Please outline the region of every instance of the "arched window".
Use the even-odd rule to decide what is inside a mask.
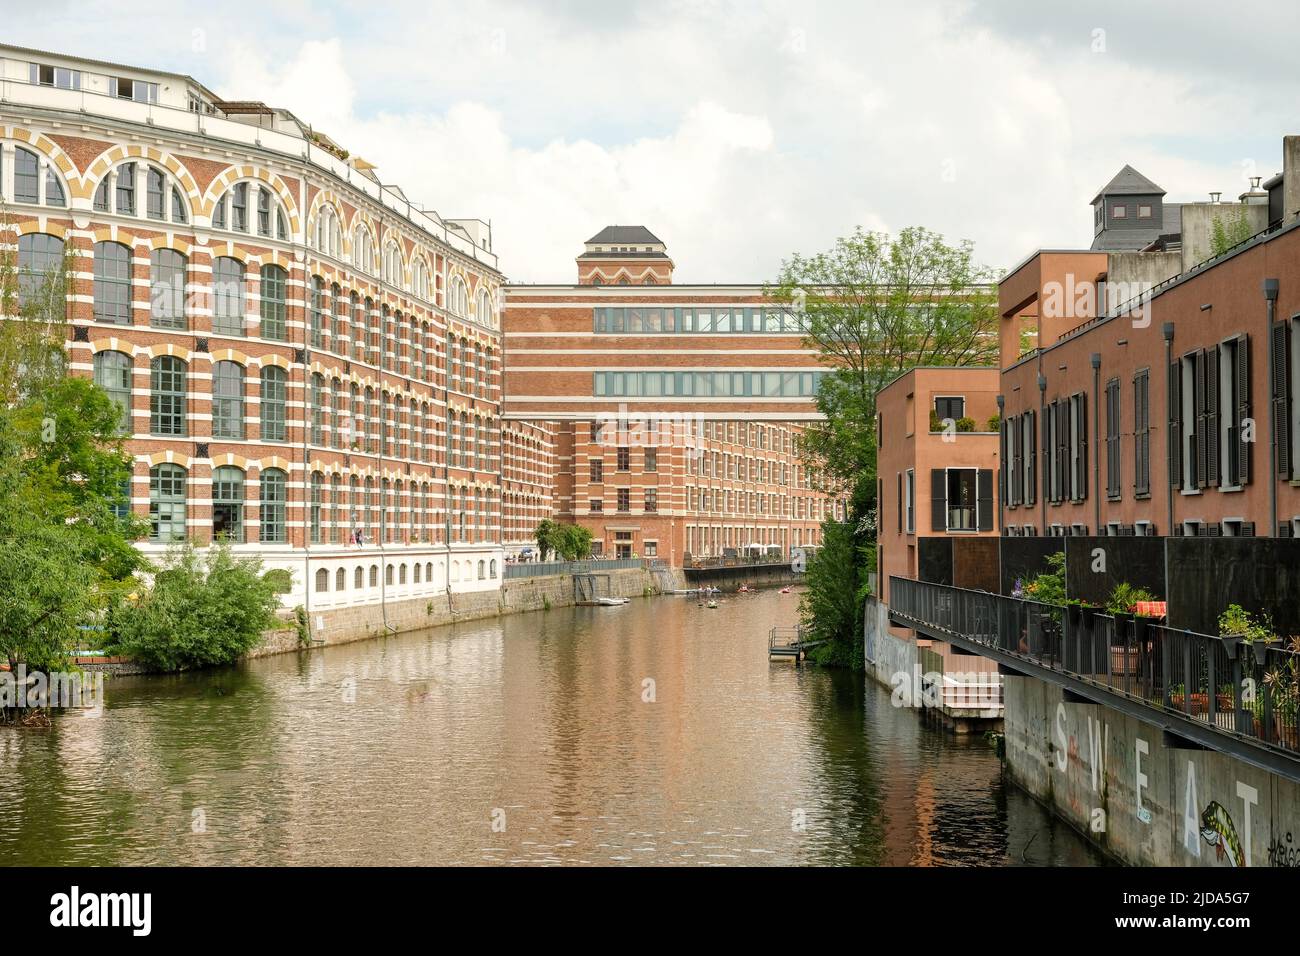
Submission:
[[[407,582],[407,565],[403,562],[399,567],[399,572],[398,583],[404,586]]]
[[[261,433],[260,437],[265,440],[284,441],[286,436],[285,415],[287,383],[287,372],[278,366],[264,366],[261,371],[261,392],[260,397]]]
[[[497,579],[497,560],[493,558],[490,562],[490,579]]]
[[[354,589],[361,589],[365,586],[364,569],[358,565],[354,572]]]
[[[331,477],[330,494],[331,513],[330,518],[330,540],[334,545],[341,542],[341,530],[343,525],[342,504],[342,479],[338,473],[333,473]]]
[[[146,214],[148,218],[160,221],[170,221],[183,224],[188,221],[184,192],[161,168],[150,166],[146,172]]]
[[[95,354],[93,361],[94,380],[118,406],[122,415],[120,432],[128,434],[133,430],[131,424],[131,395],[132,361],[128,355],[118,351],[102,351]]]
[[[399,245],[393,240],[385,244],[383,255],[383,277],[384,281],[395,287],[400,288],[404,287],[404,261]]]
[[[327,592],[329,588],[329,571],[325,568],[321,568],[317,570],[315,577],[315,592]]]
[[[93,208],[99,212],[108,212],[123,216],[142,216],[160,222],[187,223],[189,219],[185,190],[170,173],[160,167],[128,161],[109,171],[99,183],[93,198]],[[140,176],[143,180],[145,203],[139,203]]]
[[[373,588],[378,586],[378,565],[371,565],[369,571],[369,586]]]
[[[231,541],[235,543],[244,543],[244,473],[240,468],[233,466],[222,466],[214,469],[212,481],[213,515],[213,535],[215,539]]]
[[[385,566],[385,585],[390,586],[394,584],[394,565],[390,563]]]
[[[336,591],[344,591],[346,588],[346,571],[343,567],[336,570],[335,581],[336,579],[335,588]]]
[[[244,372],[241,366],[231,361],[218,361],[212,367],[212,434],[214,438],[240,439],[244,438]]]
[[[214,333],[240,336],[244,335],[245,295],[245,272],[243,264],[239,260],[229,257],[216,257],[213,263],[213,316],[212,321]]]
[[[375,271],[374,242],[373,236],[368,227],[365,223],[359,223],[354,231],[352,251],[352,260],[355,267],[364,273],[373,275]]]
[[[418,584],[422,583],[422,565],[417,561],[413,566],[413,583]]]
[[[93,316],[95,321],[126,325],[131,324],[131,252],[126,246],[116,242],[96,242],[93,248]]]
[[[340,257],[341,249],[341,233],[338,215],[332,204],[323,203],[317,211],[314,226],[310,233],[312,247],[323,254],[336,258]]]
[[[485,563],[482,559],[477,562],[477,577],[480,581],[485,579]]]
[[[66,193],[53,164],[34,152],[21,147],[14,147],[14,198],[16,202],[62,207],[66,206]]]
[[[18,237],[18,284],[19,304],[25,313],[37,310],[52,316],[58,301],[64,299],[64,243],[60,238],[44,233],[30,233]]]
[[[271,468],[263,471],[260,477],[260,507],[259,512],[260,542],[265,543],[284,543],[287,539],[286,526],[287,477],[283,469]]]
[[[162,436],[181,436],[186,434],[185,406],[186,402],[186,363],[178,357],[166,355],[154,358],[151,363],[150,434]]]
[[[412,267],[412,291],[415,296],[426,301],[430,300],[429,270],[423,256],[415,256]]]
[[[492,307],[491,298],[487,290],[481,290],[477,298],[477,313],[476,318],[479,324],[491,328],[495,327],[495,316]]]
[[[234,184],[215,204],[212,216],[212,224],[214,228],[227,230],[285,241],[289,240],[288,219],[283,206],[270,188],[257,182],[244,181]]]
[[[263,265],[260,271],[260,300],[261,338],[278,341],[287,341],[287,307],[286,292],[287,272],[277,265]]]
[[[169,329],[186,329],[185,305],[186,257],[174,249],[160,248],[152,251],[150,255],[150,309],[151,325],[156,328]]]
[[[168,462],[153,467],[150,471],[150,505],[151,539],[155,541],[168,542],[184,539],[186,532],[186,470],[179,466]]]
[[[449,294],[448,307],[453,314],[463,317],[468,317],[468,293],[466,284],[462,278],[455,276],[452,280]]]

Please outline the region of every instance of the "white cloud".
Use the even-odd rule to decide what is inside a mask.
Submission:
[[[583,2],[529,6],[501,0],[474,6],[436,1],[365,8],[292,7],[180,4],[172,16],[185,37],[197,23],[209,39],[203,55],[189,54],[148,19],[102,9],[80,17],[13,18],[13,41],[188,72],[231,96],[282,105],[379,166],[380,176],[446,216],[490,218],[505,272],[520,281],[572,281],[582,240],[608,223],[644,223],[668,242],[682,281],[762,281],[791,253],[823,249],[855,226],[896,229],[913,223],[976,242],[978,256],[994,266],[1009,266],[1037,246],[1087,245],[1091,237],[1090,197],[1126,161],[1166,187],[1172,200],[1201,198],[1212,188],[1236,196],[1252,157],[1260,175],[1273,173],[1297,81],[1271,73],[1268,97],[1249,82],[1249,66],[1233,55],[1233,27],[1188,35],[1178,51],[1164,45],[1157,67],[1139,57],[1152,21],[1133,20],[1118,6],[1106,16],[1107,53],[1092,52],[1090,22],[990,19],[984,6],[917,0],[903,6],[682,0],[654,11]]]

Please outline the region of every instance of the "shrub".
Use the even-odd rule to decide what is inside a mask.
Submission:
[[[1001,418],[1000,414],[996,413],[988,418],[987,429],[990,432],[1000,432]]]
[[[1108,613],[1129,613],[1137,602],[1148,602],[1154,600],[1152,594],[1145,589],[1132,586],[1126,582],[1121,582],[1115,585],[1107,599],[1106,606]]]
[[[203,557],[188,543],[169,555],[166,567],[156,575],[153,586],[135,603],[116,606],[108,618],[113,650],[151,667],[164,671],[229,664],[256,644],[262,631],[274,625],[279,600],[269,575],[263,576],[260,560],[235,558],[227,544],[213,545]]]
[[[956,428],[959,433],[975,432],[976,424],[973,418],[967,417],[962,417],[956,421]]]
[[[292,589],[292,576],[289,570],[281,568],[277,568],[266,571],[263,578],[276,594],[286,594]]]

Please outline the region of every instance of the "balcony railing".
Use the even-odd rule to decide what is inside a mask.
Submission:
[[[1242,637],[1209,635],[1166,627],[1146,618],[1105,614],[1090,608],[1054,606],[1006,596],[895,577],[890,577],[890,616],[898,623],[940,638],[951,638],[971,649],[987,648],[995,659],[1016,658],[1163,713],[1179,715],[1222,735],[1282,753],[1293,759],[1300,757],[1300,724],[1296,718],[1300,696],[1300,655],[1276,642],[1248,641]]]

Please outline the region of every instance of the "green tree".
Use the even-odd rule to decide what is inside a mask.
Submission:
[[[559,536],[561,532],[561,525],[549,518],[541,521],[535,530],[534,537],[538,547],[538,561],[545,561],[550,553],[558,553],[559,547]]]
[[[822,420],[810,425],[799,448],[814,488],[847,499],[847,521],[823,524],[824,543],[810,564],[802,619],[815,633],[831,642],[818,657],[830,663],[861,668],[861,610],[869,573],[875,566],[877,446],[875,428],[878,392],[901,373],[918,366],[994,366],[998,356],[998,313],[993,271],[977,263],[970,242],[949,243],[936,233],[913,226],[894,235],[857,230],[824,253],[790,258],[768,290],[769,296],[803,315],[805,347],[815,351],[827,368],[815,401]]]
[[[135,602],[119,602],[108,618],[113,649],[161,671],[229,664],[256,645],[262,632],[275,624],[279,599],[273,582],[266,579],[259,559],[235,557],[226,542],[214,545],[201,554],[188,542],[173,551],[155,577],[152,587]]]
[[[575,524],[562,525],[557,535],[557,554],[566,561],[581,560],[590,557],[592,544],[592,534],[589,529]]]
[[[43,276],[20,276],[10,249],[0,254],[0,365],[0,651],[12,667],[21,662],[34,671],[63,667],[84,626],[93,623],[143,563],[130,541],[143,530],[129,514],[124,487],[130,475],[130,458],[123,452],[119,413],[110,398],[89,379],[68,379],[65,358],[67,268],[55,268]]]
[[[809,563],[805,577],[806,589],[799,602],[800,621],[813,639],[829,642],[814,651],[814,660],[823,664],[861,669],[864,665],[862,641],[863,594],[868,574],[874,563],[859,544],[857,528],[851,523],[827,519],[822,524],[822,544]]]

